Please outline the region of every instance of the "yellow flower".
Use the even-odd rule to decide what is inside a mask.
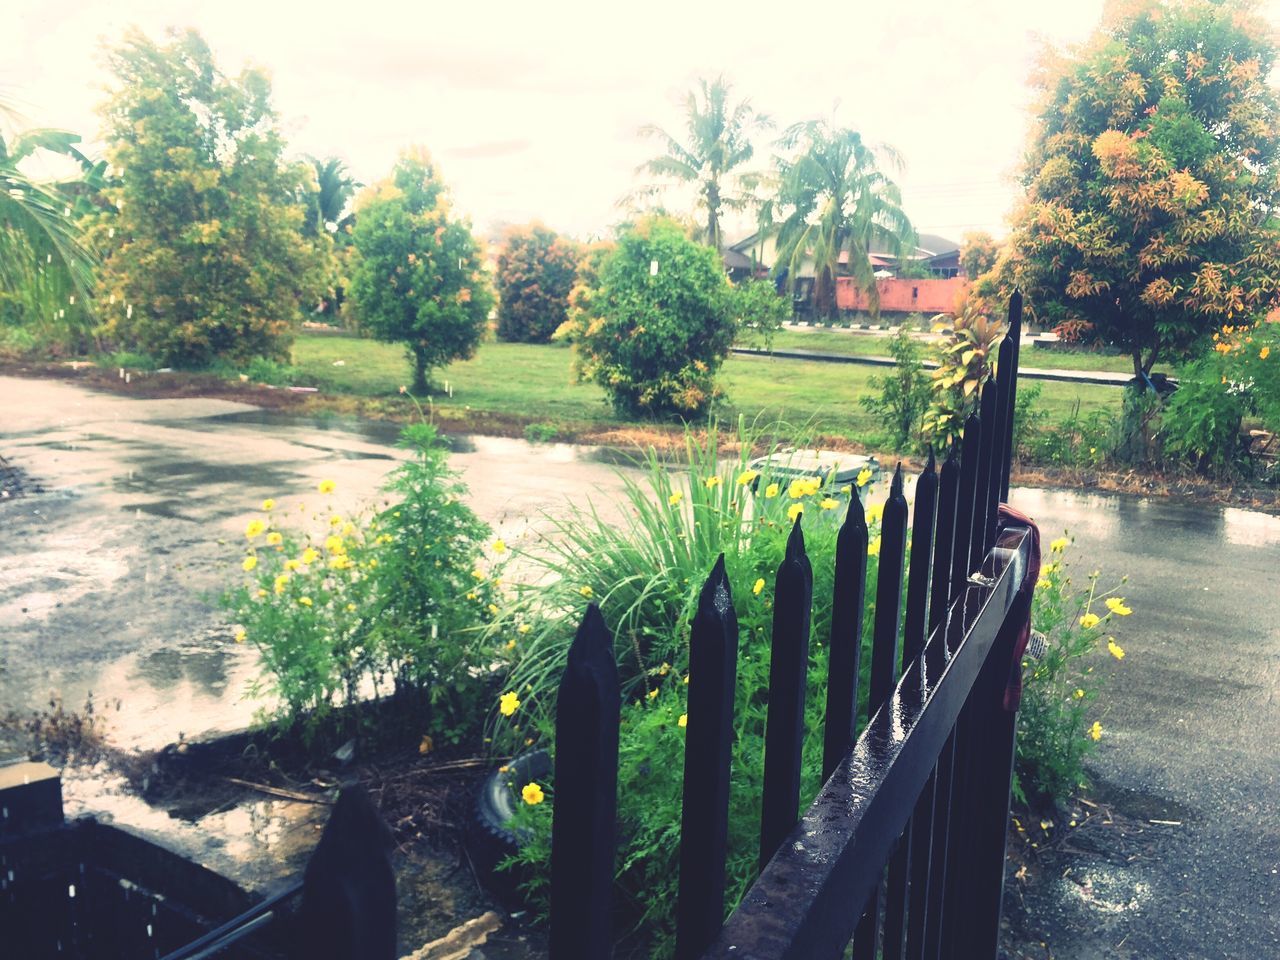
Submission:
[[[794,523],[799,516],[804,512],[804,505],[800,503],[796,503],[789,506],[787,513],[789,520]]]
[[[478,595],[473,592],[468,592],[466,595],[466,599],[470,600],[474,600],[478,599]]]
[[[1108,652],[1118,660],[1123,660],[1126,654],[1123,648],[1118,645],[1113,637],[1108,637]]]
[[[341,516],[336,515],[332,515],[329,519],[329,524],[331,527],[335,527],[339,526],[342,522]]]
[[[669,505],[674,506],[679,504],[683,498],[683,493],[680,491],[674,491],[668,498]]]
[[[251,540],[262,534],[266,528],[266,524],[260,519],[255,518],[248,523],[245,529],[245,535],[247,539]]]
[[[258,562],[256,556],[249,555],[245,558],[242,564],[242,569],[247,572],[251,571],[256,567]]]
[[[1260,349],[1259,355],[1259,359],[1264,360],[1268,358],[1270,351],[1269,346],[1265,346]]]
[[[514,649],[516,645],[516,640],[509,640],[505,645],[505,649],[509,651]]]
[[[283,539],[281,533],[273,531],[267,534],[266,541],[268,545],[277,546],[281,544]]]
[[[872,479],[873,473],[869,468],[865,467],[857,474],[856,483],[858,487],[863,487]]]
[[[1103,727],[1099,721],[1095,721],[1089,730],[1088,735],[1095,741],[1100,741],[1103,731]]]
[[[477,568],[471,572],[472,577],[478,581],[482,582],[486,579],[486,575],[480,570]]]
[[[1050,547],[1051,551],[1056,553],[1061,552],[1069,545],[1069,540],[1066,536],[1055,539],[1051,542]]]
[[[671,667],[669,663],[665,662],[660,665],[657,672],[661,676],[665,676],[670,673]]]
[[[884,510],[884,505],[879,503],[868,506],[866,513],[868,522],[878,522],[882,519]]]
[[[285,561],[284,566],[285,570],[290,571],[297,571],[301,565],[300,560],[291,558]]]
[[[276,504],[274,499],[269,498],[262,501],[261,508],[264,512],[268,512],[272,510]]]
[[[650,700],[654,699],[658,696],[659,690],[656,688],[648,692],[647,696]]]
[[[522,635],[527,634],[532,630],[531,626],[527,624],[520,624],[517,628],[517,632]]]
[[[342,534],[344,536],[352,536],[356,531],[354,524],[348,522],[343,525]]]
[[[1052,586],[1052,581],[1044,578],[1037,579],[1036,588],[1039,589],[1044,589]]]
[[[1106,599],[1105,604],[1110,612],[1118,616],[1128,616],[1133,612],[1132,609],[1125,605],[1123,598],[1118,598],[1112,597]]]
[[[521,795],[524,802],[529,805],[536,805],[542,803],[545,798],[543,790],[538,784],[532,782],[527,784],[522,788]]]
[[[508,548],[503,539],[496,539],[492,545],[493,551],[497,554],[502,554],[506,552]]]
[[[1100,617],[1092,613],[1087,613],[1080,618],[1080,625],[1086,629],[1090,629],[1096,626],[1100,621]]]
[[[336,488],[335,481],[326,479],[321,481],[318,486],[319,493],[324,494],[332,493]]]
[[[686,728],[688,720],[687,714],[681,714],[678,719],[677,722],[678,727],[682,728]]]
[[[320,556],[316,550],[308,546],[304,551],[300,558],[302,563],[309,565],[315,562]]]
[[[579,589],[579,593],[585,598],[592,598],[594,591],[589,585],[584,585]]]
[[[313,605],[312,598],[305,596],[298,598],[298,603],[303,606],[310,607]]]
[[[286,585],[289,581],[289,576],[286,574],[279,574],[274,581],[274,592],[278,595],[283,593]]]
[[[877,536],[869,542],[867,552],[869,557],[878,557],[880,552],[882,540],[881,536]]]
[[[776,483],[771,483],[766,487],[765,496],[768,500],[775,497],[779,494],[779,485]]]
[[[1077,688],[1073,695],[1075,699],[1082,699],[1085,695],[1085,691],[1081,688]]]
[[[357,608],[354,603],[348,603],[345,608],[348,613],[352,613],[356,612]]]
[[[236,643],[244,643],[247,638],[247,632],[243,629],[239,629],[235,634],[234,639]]]
[[[330,535],[324,542],[325,549],[332,553],[341,553],[345,551],[345,547],[342,538],[335,535]]]
[[[745,486],[751,484],[760,475],[758,470],[748,469],[738,475],[736,482],[739,486]]]
[[[788,487],[788,496],[793,499],[798,499],[806,495],[808,484],[803,478],[796,478],[791,481]]]
[[[521,703],[516,693],[512,691],[501,695],[499,705],[500,713],[504,716],[511,717],[519,707]]]
[[[721,478],[717,476],[711,476],[706,479],[705,486],[709,489],[713,489],[721,484]]]
[[[487,608],[489,613],[494,616],[497,616],[499,612],[499,609],[496,604],[490,603]]]
[[[819,502],[822,510],[829,510],[836,509],[839,505],[837,500],[828,497]]]
[[[257,592],[257,597],[260,599],[264,598],[268,595],[266,590],[260,587]]]
[[[330,567],[335,570],[344,570],[350,568],[352,565],[350,558],[343,554],[335,554],[330,561]]]
[[[758,578],[754,584],[752,589],[753,595],[759,595],[765,587],[765,580],[762,578]]]

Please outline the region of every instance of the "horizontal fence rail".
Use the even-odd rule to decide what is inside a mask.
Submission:
[[[851,943],[853,960],[992,960],[996,957],[1016,715],[1004,707],[1004,695],[1029,618],[1028,574],[1037,563],[1034,530],[1000,518],[1009,488],[1022,298],[1014,293],[993,376],[980,388],[975,409],[938,467],[932,452],[916,486],[913,518],[900,464],[883,510],[865,702],[859,703],[869,544],[867,519],[855,488],[836,542],[823,746],[823,786],[807,812],[799,812],[813,582],[800,515],[794,521],[775,582],[761,799],[760,876],[723,925],[738,628],[722,556],[702,588],[691,630],[684,785],[675,953],[678,960],[819,960],[841,958]],[[610,634],[598,609],[592,605],[572,646],[558,698],[552,850],[550,954],[553,960],[605,960],[611,948],[620,693]]]

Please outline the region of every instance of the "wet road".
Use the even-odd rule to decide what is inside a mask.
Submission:
[[[111,718],[113,739],[126,746],[159,746],[178,735],[240,726],[254,709],[238,696],[253,666],[231,639],[211,600],[234,573],[245,519],[265,496],[276,497],[286,514],[311,501],[319,479],[334,479],[346,507],[372,497],[395,460],[394,427],[298,422],[219,400],[132,400],[59,383],[0,378],[0,453],[42,482],[49,493],[0,505],[0,706],[36,704],[57,688],[74,704],[90,689],[122,700]],[[1041,883],[1036,903],[1052,957],[1280,957],[1280,811],[1280,701],[1280,519],[1246,511],[1106,495],[1018,489],[1011,499],[1040,522],[1048,538],[1067,528],[1078,542],[1071,554],[1079,578],[1095,567],[1107,578],[1131,577],[1123,592],[1136,612],[1116,629],[1127,659],[1098,663],[1107,676],[1105,735],[1092,764],[1100,784],[1136,817],[1177,822],[1177,826],[1153,824],[1143,855],[1120,867],[1101,856],[1076,858],[1066,879]],[[619,484],[613,469],[579,448],[477,437],[452,458],[470,483],[477,512],[511,538],[546,510],[591,491],[607,510]]]

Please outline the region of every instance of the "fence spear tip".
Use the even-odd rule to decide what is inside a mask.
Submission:
[[[899,461],[892,481],[890,493],[890,498],[900,497],[904,495],[904,484],[902,466],[901,460]]]
[[[935,452],[932,443],[928,447],[928,454],[925,472],[933,472],[936,468]]]

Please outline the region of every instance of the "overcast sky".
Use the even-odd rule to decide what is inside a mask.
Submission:
[[[93,136],[99,127],[95,109],[108,82],[101,51],[131,24],[158,38],[168,26],[199,28],[227,74],[250,64],[266,68],[290,144],[296,152],[341,156],[363,182],[385,176],[402,146],[419,142],[436,155],[460,208],[483,230],[500,221],[540,220],[584,237],[618,220],[617,199],[637,185],[633,169],[656,149],[635,132],[645,122],[680,132],[682,95],[697,77],[722,73],[781,125],[824,115],[898,148],[907,163],[902,180],[907,210],[920,230],[955,237],[979,227],[1000,233],[1014,193],[1010,180],[1025,140],[1029,97],[1025,81],[1040,38],[1061,45],[1083,40],[1099,21],[1103,0],[909,0],[886,3],[699,3],[695,0],[487,2],[316,2],[153,0],[43,0],[6,12],[0,43],[0,88],[17,101],[31,125],[65,127]],[[1268,10],[1276,23],[1280,0],[1269,0]]]

